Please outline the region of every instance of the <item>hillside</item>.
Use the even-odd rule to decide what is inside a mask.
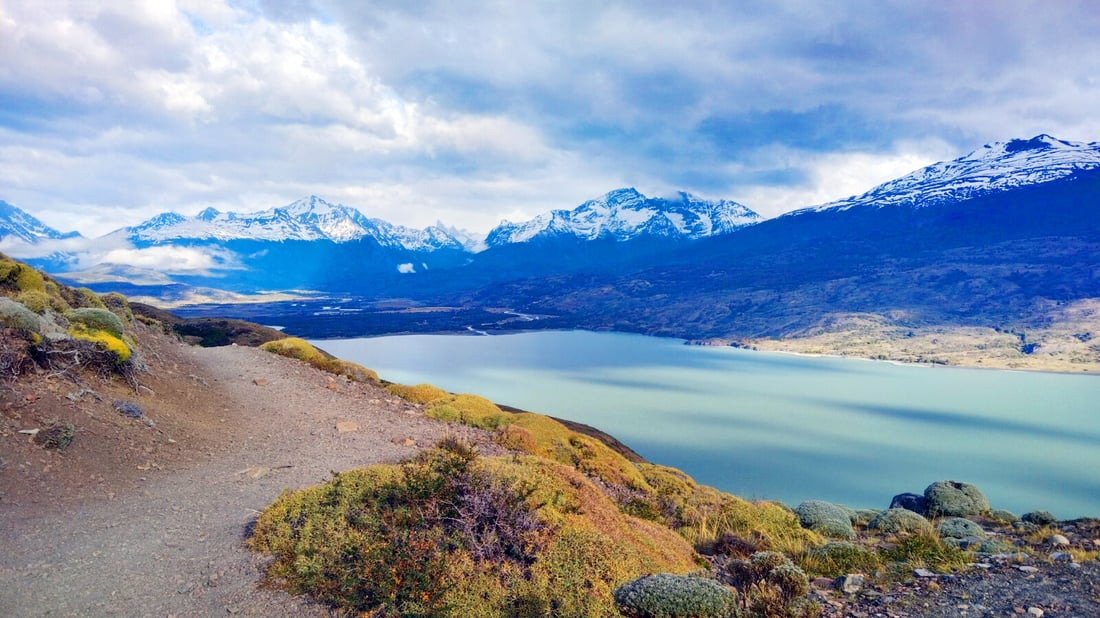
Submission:
[[[738,603],[762,616],[810,615],[807,603],[820,603],[825,616],[870,615],[886,598],[892,616],[954,616],[963,597],[1001,611],[1033,606],[1089,613],[1095,606],[1100,521],[1053,522],[1031,513],[1022,520],[984,505],[966,512],[966,533],[983,537],[951,545],[954,482],[930,484],[921,507],[933,523],[909,510],[858,510],[808,500],[793,511],[770,502],[751,502],[698,485],[681,472],[637,460],[624,446],[617,453],[597,439],[602,434],[535,414],[505,410],[473,395],[454,395],[430,386],[381,385],[369,370],[327,356],[291,338],[257,348],[232,345],[207,349],[185,345],[159,319],[133,317],[124,299],[99,298],[112,308],[87,311],[97,298],[59,284],[7,260],[9,276],[0,287],[5,319],[0,348],[0,521],[0,613],[7,615],[344,615],[330,607],[279,591],[280,586],[371,615],[467,615],[474,606],[487,615],[611,615],[611,589],[644,573],[692,570],[705,563],[719,581],[739,587]],[[106,336],[74,326],[65,335],[44,326],[95,316],[105,328],[114,323],[105,313],[117,316],[125,351]],[[370,554],[409,578],[393,588],[384,573],[357,580],[374,562],[357,563],[353,556],[372,547],[398,548]],[[834,591],[834,576],[864,570],[875,586],[855,595]],[[916,565],[953,573],[976,559],[990,560],[989,570],[964,571],[957,578],[909,574]],[[31,317],[12,308],[36,297],[38,282],[49,305]],[[417,527],[438,507],[441,513],[442,527]],[[861,550],[826,542],[822,535],[855,540]],[[1055,531],[1067,537],[1066,546],[1049,544]],[[379,531],[391,541],[378,546],[369,540]],[[753,570],[770,559],[777,573]],[[1021,565],[1034,576],[1017,582]],[[903,519],[915,532],[894,529]],[[818,577],[812,590],[803,570]],[[976,487],[964,494],[977,506]]]

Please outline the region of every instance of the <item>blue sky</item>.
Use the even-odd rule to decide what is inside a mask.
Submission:
[[[206,207],[242,211],[265,210],[313,193],[399,224],[421,227],[438,221],[483,232],[503,219],[522,220],[553,208],[569,208],[618,187],[633,186],[652,196],[679,190],[741,202],[766,216],[849,196],[938,160],[954,158],[990,142],[1045,133],[1075,141],[1100,140],[1100,8],[1092,1],[699,1],[678,8],[667,2],[570,0],[521,2],[274,0],[36,1],[0,0],[0,197],[58,228],[97,235],[169,210],[191,215]]]

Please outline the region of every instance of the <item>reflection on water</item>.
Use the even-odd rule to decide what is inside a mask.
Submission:
[[[1100,515],[1100,377],[1087,376],[900,366],[886,363],[681,345],[680,341],[622,334],[578,332],[540,332],[490,337],[431,335],[316,341],[317,345],[336,355],[374,368],[384,379],[406,383],[430,382],[448,390],[476,393],[508,405],[587,423],[609,432],[651,460],[685,470],[697,480],[746,497],[775,499],[794,504],[811,497],[859,506],[884,508],[895,493],[921,490],[934,480],[953,479],[977,483],[995,507],[1022,512],[1044,508],[1063,518]]]

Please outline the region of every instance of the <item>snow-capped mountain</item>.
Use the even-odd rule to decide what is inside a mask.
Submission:
[[[463,244],[440,226],[433,226],[423,229],[414,229],[394,225],[380,219],[368,218],[356,209],[348,206],[332,204],[316,196],[310,196],[284,206],[252,213],[221,212],[209,207],[192,218],[174,213],[164,213],[135,226],[118,231],[135,243],[148,244],[164,244],[182,240],[205,240],[218,241],[241,240],[277,241],[300,240],[304,241],[325,240],[340,243],[371,237],[384,247],[416,251],[431,251],[445,248],[463,250]]]
[[[539,238],[572,238],[587,240],[610,238],[619,241],[625,241],[644,236],[693,239],[729,233],[762,220],[759,215],[741,204],[726,200],[716,201],[704,200],[683,192],[671,199],[646,197],[631,187],[612,191],[597,199],[588,201],[572,210],[555,210],[523,223],[503,222],[489,233],[486,242],[489,247],[526,242]]]
[[[0,199],[0,239],[17,240],[32,244],[45,239],[53,240],[71,238],[79,236],[78,232],[63,233],[45,224],[25,211]]]
[[[1100,168],[1100,142],[1081,143],[1059,140],[1044,133],[1031,139],[1016,139],[1006,142],[995,142],[955,160],[937,163],[876,187],[863,194],[794,212],[788,215],[809,211],[844,210],[859,206],[872,205],[878,207],[894,205],[921,207],[957,202],[1027,186],[1036,185],[1061,179],[1076,173]]]

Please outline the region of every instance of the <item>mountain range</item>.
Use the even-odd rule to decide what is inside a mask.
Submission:
[[[1100,297],[1097,257],[1100,251],[1100,145],[1039,136],[989,144],[952,161],[936,163],[858,195],[766,220],[737,202],[704,200],[682,192],[667,198],[646,197],[632,188],[619,189],[570,209],[554,210],[522,223],[503,222],[482,238],[439,224],[420,230],[397,226],[312,196],[282,207],[251,213],[224,213],[209,209],[191,218],[169,212],[107,236],[135,247],[199,251],[214,257],[201,271],[168,273],[175,285],[206,286],[237,291],[310,289],[355,300],[355,316],[324,317],[307,302],[298,309],[297,329],[320,335],[455,329],[480,310],[478,326],[490,328],[505,315],[541,316],[535,326],[605,328],[693,338],[749,339],[811,333],[837,316],[870,315],[883,322],[918,327],[939,324],[1024,329],[1051,322],[1052,308]],[[61,235],[5,203],[0,229],[24,242],[40,242]],[[288,324],[287,305],[217,308],[224,313]],[[108,281],[112,265],[99,264],[92,285],[151,295],[166,288]],[[420,310],[401,318],[394,307],[450,306],[446,314]]]

